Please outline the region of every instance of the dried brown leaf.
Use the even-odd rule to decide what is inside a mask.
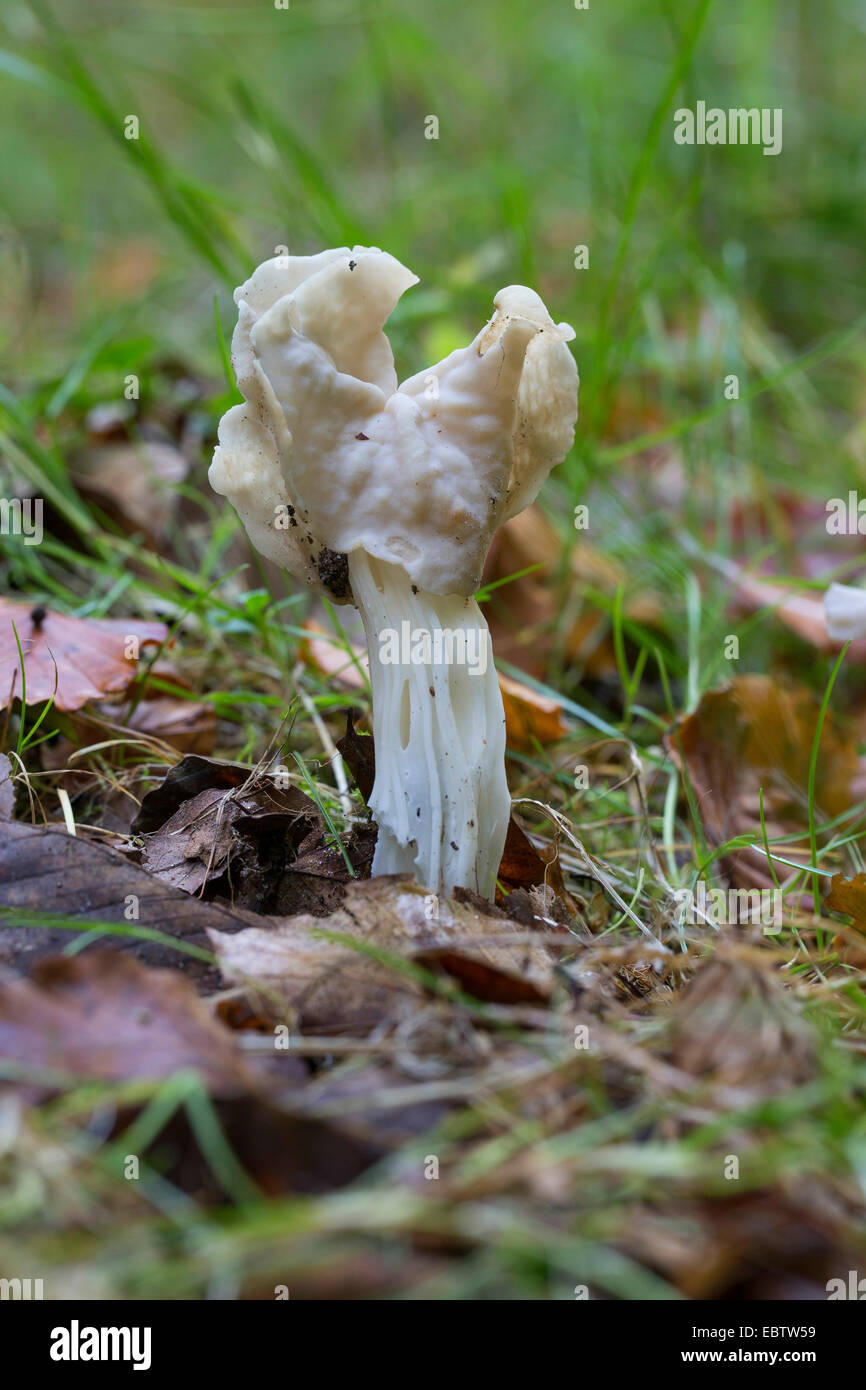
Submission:
[[[702,965],[677,997],[672,1023],[671,1060],[679,1070],[760,1095],[767,1095],[810,1080],[815,1068],[815,1038],[790,990],[786,990],[774,962],[753,948],[718,952]]]
[[[759,792],[763,791],[765,820],[769,839],[805,830],[808,825],[808,786],[810,758],[819,710],[815,697],[805,687],[781,685],[767,676],[745,675],[705,694],[694,711],[681,720],[666,734],[666,744],[677,765],[686,768],[702,815],[705,832],[712,843],[719,844],[746,832],[761,840]],[[829,713],[822,730],[815,791],[816,804],[829,818],[841,814],[857,800],[855,783],[862,770],[855,741],[840,732]],[[725,860],[733,882],[744,887],[771,888],[774,882],[764,853],[746,848]],[[785,857],[808,859],[802,842],[785,848]]]
[[[537,742],[543,745],[555,742],[568,734],[568,727],[564,721],[562,705],[555,699],[538,693],[522,683],[499,672],[499,682],[502,695],[506,721],[507,743],[514,748],[529,749]]]
[[[852,922],[850,931],[837,934],[833,941],[833,945],[843,961],[860,969],[866,969],[866,873],[858,873],[848,880],[841,874],[831,878],[830,890],[824,900],[825,906],[834,911],[852,917]]]
[[[101,950],[70,958],[54,958],[37,964],[30,979],[12,979],[0,986],[0,1055],[23,1064],[91,1080],[119,1081],[136,1078],[163,1079],[184,1068],[196,1070],[214,1095],[236,1095],[252,1087],[254,1081],[230,1031],[214,1018],[190,985],[177,971],[150,969],[128,956]]]
[[[139,654],[148,646],[160,645],[167,638],[167,629],[162,623],[147,623],[134,619],[96,619],[69,617],[40,606],[0,599],[0,709],[22,694],[21,662],[15,637],[16,629],[24,658],[27,705],[37,705],[54,698],[54,707],[61,712],[76,711],[89,701],[127,691],[138,672],[139,658],[127,658],[131,638],[136,640]]]
[[[135,927],[151,929],[207,950],[206,924],[228,932],[258,921],[254,914],[216,904],[206,904],[158,880],[103,843],[71,835],[58,826],[36,827],[14,821],[0,824],[0,963],[26,969],[39,960],[64,950],[75,936],[67,929],[21,923],[16,914],[22,912],[54,913],[61,916],[120,925],[128,934],[108,934],[100,944],[106,948],[127,952],[156,965],[169,964],[199,980],[212,980],[214,973],[210,966],[164,944],[134,937]],[[128,916],[132,904],[139,917]]]
[[[143,533],[152,544],[164,539],[169,522],[178,500],[177,485],[185,481],[191,465],[180,450],[165,440],[144,439],[134,442],[106,443],[86,448],[72,463],[73,480],[79,492],[103,511],[127,533]]]
[[[352,775],[365,802],[369,802],[375,778],[375,749],[373,736],[359,734],[355,728],[355,710],[346,710],[346,731],[336,745]]]
[[[235,1037],[211,1012],[177,971],[149,969],[133,959],[110,952],[92,951],[72,959],[55,958],[39,964],[32,979],[13,979],[0,985],[0,1055],[23,1066],[22,1091],[33,1102],[50,1096],[64,1078],[118,1082],[136,1079],[160,1081],[185,1070],[197,1073],[215,1101],[224,1137],[242,1166],[268,1195],[327,1191],[351,1181],[382,1153],[381,1142],[364,1141],[328,1122],[293,1114],[270,1101],[263,1090],[267,1075],[258,1075],[239,1048]],[[193,1138],[187,1116],[181,1111],[173,1116],[158,1138],[155,1163],[168,1167],[168,1179],[203,1202],[224,1200],[224,1193]],[[281,1094],[298,1086],[296,1059],[283,1054],[279,1077],[274,1077]]]
[[[261,991],[297,1013],[302,1028],[324,1031],[367,1031],[385,1019],[398,1017],[424,996],[420,984],[377,956],[384,953],[446,972],[481,999],[496,998],[499,1002],[547,1001],[552,988],[552,960],[535,933],[526,933],[515,922],[483,914],[464,902],[438,900],[408,879],[391,876],[347,884],[342,908],[324,919],[301,915],[226,937],[215,931],[209,935],[227,982],[260,985]],[[356,946],[321,937],[322,930],[349,937]]]

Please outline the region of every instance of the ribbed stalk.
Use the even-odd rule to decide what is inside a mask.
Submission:
[[[505,717],[486,623],[474,598],[434,595],[415,589],[403,567],[376,560],[359,548],[348,555],[352,591],[364,623],[370,656],[376,772],[370,806],[379,828],[373,874],[412,872],[419,884],[448,897],[456,886],[465,886],[492,900],[510,814],[510,799],[504,770]]]

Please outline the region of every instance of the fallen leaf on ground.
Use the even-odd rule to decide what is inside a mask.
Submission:
[[[190,469],[189,461],[175,445],[165,440],[142,439],[134,442],[127,441],[89,446],[72,461],[72,478],[78,491],[128,533],[142,533],[152,545],[163,540],[178,499],[177,485],[185,481]]]
[[[54,707],[61,712],[76,711],[89,701],[127,690],[137,675],[140,654],[146,646],[158,646],[167,639],[167,628],[161,623],[148,623],[133,619],[94,619],[65,616],[38,605],[0,600],[0,670],[3,674],[0,692],[0,709],[22,695],[21,659],[15,637],[16,629],[24,659],[27,705],[37,705],[53,698]],[[139,655],[127,657],[127,652],[134,648]]]
[[[288,867],[279,886],[273,910],[285,916],[307,911],[317,915],[326,915],[341,905],[344,894],[344,885],[353,879],[369,879],[378,831],[375,825],[353,826],[350,836],[343,838],[342,849],[327,841],[321,830],[313,831],[298,848],[297,856]],[[343,852],[353,867],[354,875],[349,874]]]
[[[556,915],[557,920],[572,921],[577,915],[577,906],[566,889],[557,853],[553,846],[546,847],[544,856],[537,849],[512,815],[509,821],[505,845],[497,876],[497,903],[505,908],[510,915],[530,926],[549,925],[542,921]]]
[[[568,733],[568,727],[564,721],[561,703],[550,697],[540,694],[518,681],[499,673],[499,682],[502,695],[506,721],[507,743],[514,748],[531,749],[536,742],[543,745],[557,741]]]
[[[350,877],[368,877],[375,844],[375,827],[355,826],[340,846],[329,841],[316,804],[296,786],[281,787],[272,777],[239,765],[190,755],[170,769],[163,783],[146,795],[130,831],[144,842],[141,862],[151,873],[188,892],[229,897],[234,904],[258,913],[283,916],[304,912],[322,916],[338,908]]]
[[[222,875],[234,846],[234,838],[232,833],[233,805],[230,792],[212,787],[185,802],[165,824],[151,834],[143,837],[142,866],[150,873],[165,882],[192,894],[197,893],[210,880],[218,880]]]
[[[858,873],[848,880],[841,873],[831,878],[830,889],[824,900],[824,905],[831,910],[852,917],[851,928],[846,932],[836,934],[832,945],[843,961],[860,969],[866,969],[866,873]]]
[[[100,938],[100,946],[123,951],[156,965],[170,965],[201,982],[213,982],[215,973],[211,965],[158,941],[149,941],[133,935],[136,928],[151,929],[207,951],[206,924],[228,932],[260,920],[255,914],[213,903],[204,903],[156,879],[105,844],[69,834],[59,826],[37,827],[16,822],[0,823],[0,964],[26,969],[39,960],[62,951],[76,939],[76,931],[21,922],[18,913],[43,913],[121,926],[126,934],[110,933]]]
[[[6,1059],[84,1079],[115,1081],[137,1078],[162,1079],[183,1068],[197,1070],[214,1095],[236,1095],[253,1086],[253,1078],[230,1031],[217,1021],[189,984],[176,970],[154,970],[123,954],[100,950],[69,958],[56,958],[38,963],[30,979],[13,979],[0,985],[0,1054]]]
[[[369,735],[359,734],[355,728],[356,711],[348,710],[346,714],[346,730],[342,738],[337,741],[336,746],[353,777],[365,803],[369,803],[375,779],[375,747],[373,737]]]
[[[131,958],[96,950],[72,959],[53,958],[38,965],[31,979],[13,979],[0,985],[0,1055],[23,1066],[23,1092],[34,1102],[53,1094],[65,1078],[87,1081],[166,1080],[181,1071],[196,1072],[216,1103],[222,1134],[243,1168],[270,1195],[325,1191],[351,1181],[384,1152],[381,1143],[364,1142],[325,1121],[292,1114],[268,1099],[254,1070],[239,1048],[235,1037],[210,1011],[176,970],[152,970]],[[173,1183],[202,1201],[222,1200],[225,1195],[194,1140],[186,1114],[178,1110],[162,1129],[155,1143],[155,1162]],[[298,1059],[283,1055],[290,1069]]]
[[[250,768],[242,764],[229,762],[190,753],[168,770],[162,782],[143,797],[139,811],[131,826],[132,834],[143,835],[158,830],[184,803],[207,789],[217,787],[227,789],[241,787],[250,778]]]
[[[672,1019],[671,1061],[679,1069],[697,1077],[709,1077],[718,1082],[762,1097],[804,1083],[814,1075],[816,1056],[814,1035],[791,992],[785,989],[775,964],[754,948],[724,951],[717,950],[709,961],[704,962],[677,997]]]
[[[806,687],[784,686],[765,676],[743,676],[705,694],[694,711],[669,729],[664,741],[677,766],[687,770],[710,842],[716,845],[748,832],[761,842],[759,792],[763,789],[765,821],[768,838],[798,834],[808,827],[808,783],[811,752],[819,711],[817,701]],[[859,800],[858,780],[862,775],[856,743],[839,732],[829,712],[822,731],[815,789],[816,806],[830,818],[843,813]],[[773,888],[773,878],[764,852],[750,848],[734,852],[724,860],[733,882],[742,887]],[[808,842],[803,839],[776,848],[786,858],[808,863]],[[781,881],[792,871],[778,864],[777,874]]]
[[[528,933],[510,919],[486,916],[463,902],[438,900],[408,879],[391,876],[347,884],[342,908],[325,918],[300,915],[266,927],[255,927],[228,937],[215,930],[208,933],[226,981],[258,987],[266,1008],[268,998],[296,1013],[304,1030],[361,1032],[401,1015],[424,997],[420,983],[380,958],[382,953],[449,974],[480,999],[498,1002],[546,1002],[552,989],[552,960],[536,933]],[[322,931],[348,936],[358,947],[321,936]]]
[[[527,889],[544,883],[548,865],[536,849],[527,835],[512,815],[509,820],[504,849],[497,876],[500,881],[507,890]]]
[[[143,867],[159,878],[190,893],[197,893],[208,883],[212,888],[227,873],[235,889],[234,900],[264,911],[269,889],[263,881],[255,884],[255,903],[247,902],[249,881],[254,874],[259,879],[281,873],[296,856],[297,849],[313,828],[319,828],[320,818],[315,804],[296,787],[278,788],[270,778],[259,776],[236,788],[212,787],[183,802],[176,812],[155,831],[144,836]]]

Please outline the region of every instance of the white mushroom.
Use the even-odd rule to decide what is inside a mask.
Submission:
[[[828,635],[835,641],[857,640],[866,637],[866,590],[833,582],[824,595],[824,608]]]
[[[266,261],[235,294],[239,315],[233,341],[233,362],[244,401],[224,415],[210,473],[211,485],[234,504],[254,545],[270,559],[360,610],[369,644],[377,773],[370,804],[379,828],[373,873],[411,871],[424,886],[447,895],[459,884],[492,898],[511,810],[504,768],[504,714],[484,619],[473,597],[494,530],[533,500],[547,475],[570,449],[577,415],[577,369],[566,343],[575,335],[569,325],[554,323],[537,293],[514,285],[496,294],[494,316],[471,344],[399,386],[384,323],[415,275],[378,249],[356,247]]]

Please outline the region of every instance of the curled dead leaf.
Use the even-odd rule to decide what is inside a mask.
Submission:
[[[543,920],[555,915],[557,919],[568,922],[577,916],[577,906],[566,889],[556,849],[552,846],[545,847],[544,852],[539,852],[512,815],[509,822],[504,850],[497,877],[497,901],[512,915],[536,928]]]
[[[356,712],[349,709],[346,713],[346,731],[342,738],[337,741],[336,746],[353,776],[365,803],[369,803],[375,779],[375,747],[372,735],[359,734],[355,728]]]
[[[182,803],[176,812],[158,829],[144,836],[142,863],[147,870],[168,883],[194,894],[231,871],[236,860],[234,899],[261,911],[262,903],[246,901],[242,882],[250,876],[253,858],[261,860],[260,870],[263,875],[267,864],[277,872],[294,857],[299,846],[311,829],[319,825],[317,806],[296,787],[277,788],[269,778],[260,777],[238,788],[209,787]]]

